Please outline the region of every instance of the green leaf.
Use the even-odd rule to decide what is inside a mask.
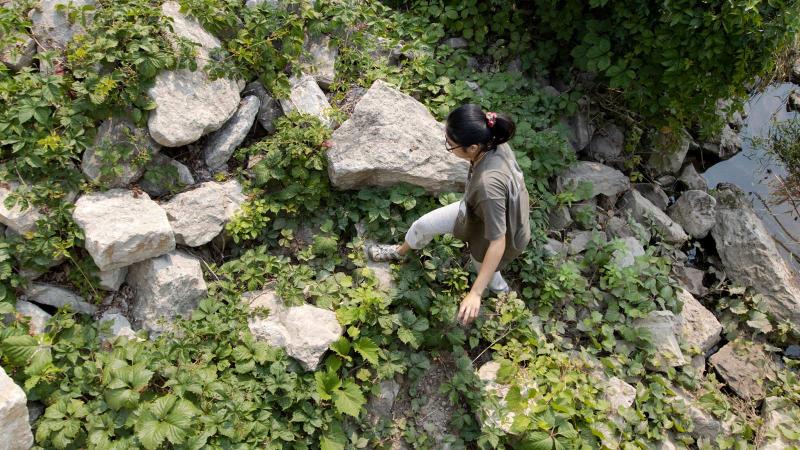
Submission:
[[[327,371],[325,372],[319,371],[314,374],[315,378],[317,391],[322,400],[330,400],[333,392],[341,386],[341,381],[338,376],[338,374],[333,371]]]
[[[379,347],[375,344],[373,340],[367,337],[363,337],[354,343],[354,347],[357,352],[365,359],[373,365],[377,365],[379,360]]]
[[[27,365],[33,355],[39,348],[39,343],[33,336],[27,335],[15,335],[5,339],[0,347],[3,353],[14,365],[19,367]]]
[[[349,415],[354,417],[358,417],[360,411],[366,400],[358,385],[351,381],[347,381],[342,389],[336,390],[333,395],[334,404],[338,412]]]

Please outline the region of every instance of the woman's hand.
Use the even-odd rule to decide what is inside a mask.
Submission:
[[[465,326],[470,324],[478,315],[480,309],[481,297],[471,292],[465,296],[460,305],[457,317],[457,320]]]

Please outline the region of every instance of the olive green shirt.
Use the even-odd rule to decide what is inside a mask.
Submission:
[[[523,252],[530,240],[529,207],[529,198],[522,172],[509,145],[501,145],[495,151],[490,151],[476,164],[470,168],[464,197],[454,229],[454,236],[468,243],[471,254],[477,261],[482,262],[491,241],[506,235],[505,250],[497,270],[504,267]]]

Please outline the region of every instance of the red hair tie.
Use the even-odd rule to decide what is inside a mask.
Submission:
[[[486,115],[487,126],[491,128],[494,126],[496,121],[497,115],[495,112],[487,112]]]

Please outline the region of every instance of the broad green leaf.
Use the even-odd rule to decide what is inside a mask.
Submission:
[[[354,345],[355,350],[365,359],[373,365],[377,365],[379,360],[379,347],[375,344],[373,340],[367,337],[362,337],[355,342]]]
[[[333,394],[333,400],[337,410],[341,413],[351,415],[349,416],[358,417],[361,409],[365,402],[365,399],[358,385],[351,381],[347,381],[341,389],[336,390]]]

